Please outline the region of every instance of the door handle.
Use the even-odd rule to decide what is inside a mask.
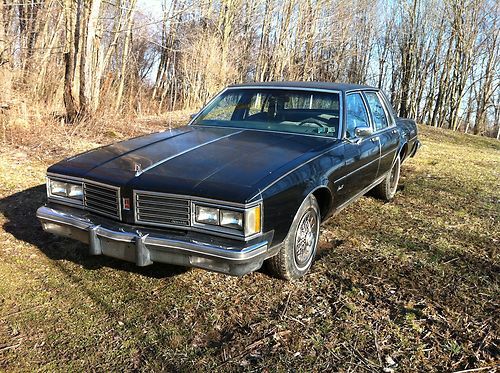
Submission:
[[[372,142],[377,142],[379,139],[379,137],[377,136],[372,138],[371,139]]]
[[[396,134],[397,132],[396,128],[395,130],[394,128],[392,131],[393,134]]]

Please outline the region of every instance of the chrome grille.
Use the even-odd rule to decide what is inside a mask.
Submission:
[[[163,226],[173,226],[186,227],[190,226],[190,200],[167,195],[139,192],[135,192],[135,206],[136,222]]]
[[[111,217],[121,219],[120,198],[119,188],[102,184],[87,182],[83,182],[84,192],[84,205],[87,210]]]

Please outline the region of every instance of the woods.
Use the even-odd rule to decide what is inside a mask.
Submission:
[[[36,118],[64,117],[65,122],[82,121],[100,115],[157,115],[170,110],[197,109],[226,85],[237,82],[287,80],[321,80],[370,84],[384,89],[399,114],[432,126],[499,137],[500,99],[499,4],[493,0],[398,0],[392,1],[346,0],[209,0],[161,0],[148,2],[133,0],[92,1],[78,0],[1,0],[0,6],[0,103],[3,108],[0,117],[4,133],[22,120],[31,124]]]

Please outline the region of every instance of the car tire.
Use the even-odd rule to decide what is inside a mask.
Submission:
[[[316,255],[321,220],[320,209],[316,199],[313,195],[309,195],[304,201],[300,207],[293,221],[289,232],[280,251],[273,257],[267,260],[268,268],[274,276],[282,279],[289,280],[297,279],[305,275],[310,268]]]
[[[373,191],[376,197],[388,202],[392,200],[396,193],[398,185],[400,174],[401,160],[399,154],[395,161],[393,166],[381,183],[374,187]]]

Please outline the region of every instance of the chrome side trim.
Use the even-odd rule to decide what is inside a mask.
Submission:
[[[329,149],[321,153],[301,164],[295,167],[273,181],[265,187],[264,188],[259,190],[259,192],[250,198],[249,201],[251,201],[257,197],[262,195],[263,191],[264,192],[281,180],[291,174],[305,165],[317,159],[327,153],[333,150],[330,147]]]
[[[356,169],[341,177],[334,181],[334,184],[348,177],[365,168],[375,162],[379,162],[381,158],[382,157],[379,157],[375,159]]]
[[[398,148],[396,148],[392,150],[381,156],[380,159],[381,159],[389,155],[391,155],[391,153],[399,151],[398,150]]]
[[[204,146],[221,140],[243,132],[244,131],[237,131],[230,134],[214,139],[185,150],[181,152],[161,160],[141,170],[138,170],[135,175],[137,177],[150,170],[166,162],[185,154],[199,148]]]
[[[356,200],[365,194],[370,190],[381,182],[387,176],[387,172],[378,178],[371,184],[367,187],[362,190],[354,196],[349,199],[335,209],[332,215],[332,217],[337,214],[343,209]]]

